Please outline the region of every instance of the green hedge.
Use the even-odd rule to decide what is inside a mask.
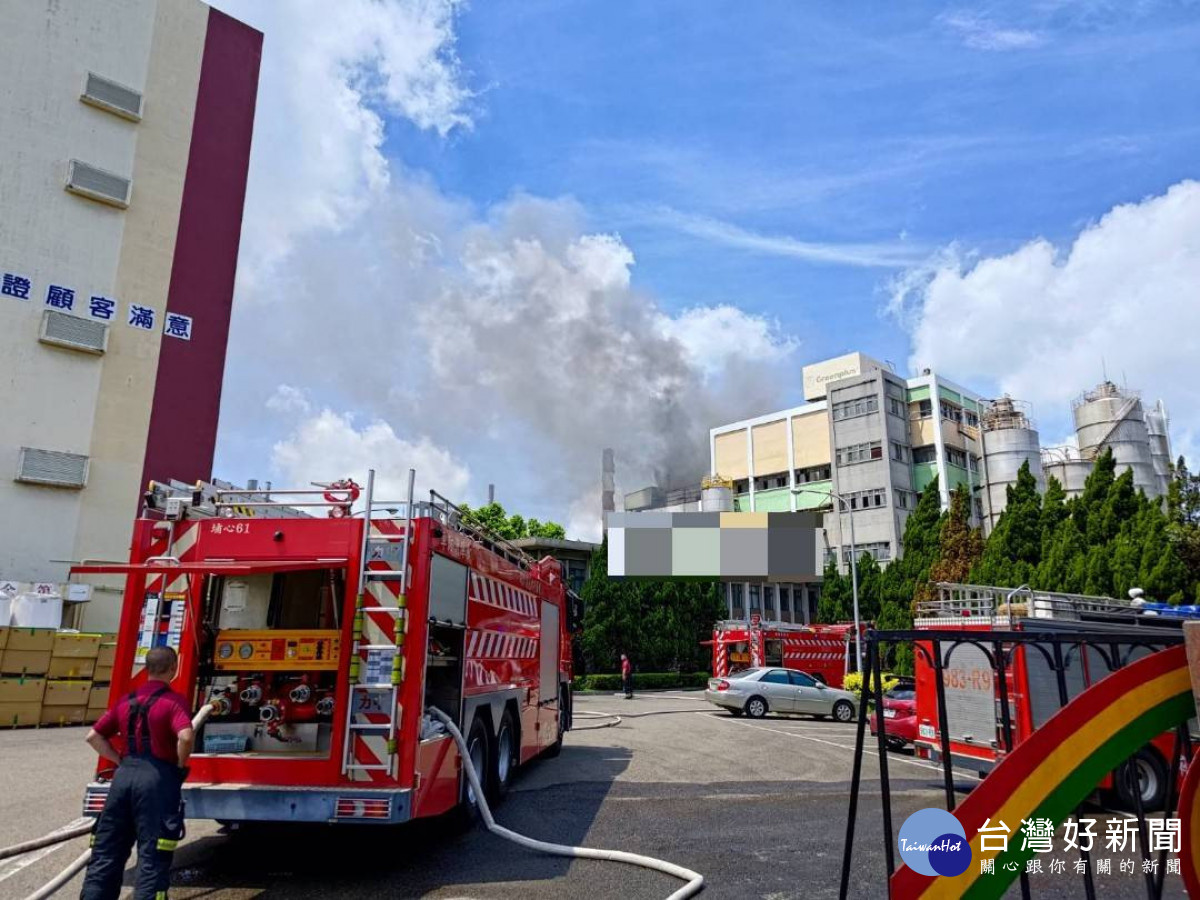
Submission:
[[[633,678],[635,690],[646,690],[680,688],[697,688],[706,687],[710,674],[699,671],[698,673],[634,673]],[[619,691],[623,687],[620,674],[597,674],[577,677],[573,682],[573,689],[577,691]]]

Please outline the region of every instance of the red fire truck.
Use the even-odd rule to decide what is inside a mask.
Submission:
[[[312,490],[257,492],[199,488],[183,497],[152,485],[135,528],[128,564],[83,562],[72,573],[126,575],[125,596],[109,703],[113,704],[144,680],[144,656],[155,645],[176,648],[181,665],[173,687],[210,715],[200,727],[184,793],[188,817],[223,821],[396,822],[438,815],[472,800],[454,741],[425,709],[437,706],[460,726],[489,796],[502,798],[517,767],[540,755],[557,755],[570,722],[571,629],[579,617],[577,598],[565,589],[559,563],[549,557],[536,562],[511,545],[464,522],[453,504],[431,491],[429,502],[413,503],[411,471],[408,501],[382,507],[372,501],[373,473],[367,482],[364,511],[351,512],[360,489],[346,480]],[[86,793],[85,812],[94,816],[104,807],[110,764],[104,763]]]
[[[1179,621],[1156,610],[1156,605],[1139,606],[1111,598],[982,586],[938,583],[938,599],[920,604],[915,628],[962,631],[964,641],[991,631],[1096,632],[1169,628],[1178,633]],[[992,663],[981,645],[956,643],[942,672],[950,753],[955,767],[985,775],[1006,752],[1001,725],[998,688]],[[1005,669],[1014,747],[1060,709],[1057,675],[1049,661],[1038,651],[1018,645]],[[940,760],[942,735],[937,706],[936,673],[926,653],[916,652],[915,659],[918,754]],[[1142,803],[1148,809],[1162,808],[1166,795],[1170,760],[1177,744],[1173,734],[1164,734],[1146,746],[1128,763],[1135,766]],[[1066,645],[1062,651],[1068,700],[1110,673],[1109,664],[1103,653],[1090,646]],[[1127,779],[1108,777],[1099,788],[1116,791],[1118,802],[1131,810],[1136,802]],[[1153,651],[1146,647],[1124,646],[1123,662],[1129,663]],[[943,641],[942,656],[951,649]],[[931,644],[924,643],[925,652],[932,653]]]
[[[817,677],[831,687],[840,687],[854,657],[853,644],[854,626],[850,624],[820,625],[798,625],[783,623],[762,624],[754,619],[750,621],[732,620],[718,622],[714,629],[711,643],[713,654],[712,671],[714,677],[724,677],[741,669],[763,666],[780,666],[804,671]]]

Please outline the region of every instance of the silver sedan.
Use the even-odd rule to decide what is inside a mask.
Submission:
[[[704,696],[708,701],[731,712],[735,717],[744,714],[752,718],[760,718],[769,713],[811,715],[821,717],[831,716],[839,722],[851,722],[856,718],[858,697],[852,692],[831,688],[802,671],[780,668],[752,668],[721,678],[711,678]]]

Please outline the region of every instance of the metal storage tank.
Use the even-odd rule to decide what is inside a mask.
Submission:
[[[1171,478],[1172,455],[1170,445],[1168,429],[1168,415],[1162,400],[1159,400],[1154,408],[1146,412],[1145,418],[1150,441],[1151,458],[1162,497],[1166,495]]]
[[[1126,468],[1132,468],[1135,487],[1141,488],[1150,498],[1162,495],[1152,459],[1150,440],[1140,396],[1136,392],[1121,388],[1108,380],[1076,399],[1073,407],[1077,439],[1081,458],[1091,463],[1107,449],[1112,450],[1119,475]]]
[[[701,486],[700,510],[704,512],[734,512],[733,485],[731,480],[723,478],[719,475],[714,475],[703,478]]]
[[[1051,448],[1048,452],[1044,452],[1042,463],[1044,476],[1047,480],[1052,477],[1059,482],[1068,498],[1076,497],[1082,494],[1087,478],[1093,467],[1093,461],[1069,457],[1061,452],[1063,448]]]
[[[1039,492],[1044,491],[1044,482],[1038,432],[1028,413],[1029,404],[1005,396],[984,406],[980,415],[984,468],[987,487],[984,498],[985,506],[985,530],[991,532],[1006,504],[1007,486],[1015,484],[1020,467],[1027,462],[1037,483]]]

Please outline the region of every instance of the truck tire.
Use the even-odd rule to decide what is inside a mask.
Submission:
[[[746,703],[744,707],[745,714],[750,718],[756,719],[763,718],[768,711],[768,706],[766,700],[762,697],[757,695],[750,698]]]
[[[1120,808],[1127,811],[1136,811],[1137,801],[1134,791],[1140,791],[1142,808],[1146,812],[1160,811],[1166,807],[1168,774],[1166,765],[1157,751],[1146,746],[1114,771],[1114,788]]]
[[[467,748],[480,780],[486,788],[489,771],[489,729],[481,717],[475,716],[466,738]],[[474,793],[466,776],[464,766],[464,774],[462,780],[461,805],[465,823],[469,825],[474,824],[480,817],[478,806],[475,800]]]
[[[520,760],[520,750],[517,730],[510,711],[506,710],[503,715],[496,736],[494,762],[491,772],[492,798],[496,803],[502,802],[511,786],[515,772]]]

